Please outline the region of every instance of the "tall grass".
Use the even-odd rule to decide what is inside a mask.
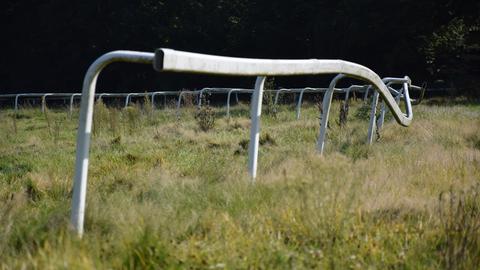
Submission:
[[[32,268],[99,268],[128,269],[132,268],[261,269],[281,268],[286,269],[473,269],[478,266],[480,237],[478,227],[480,163],[480,106],[460,105],[446,107],[423,105],[415,108],[415,118],[411,127],[405,128],[387,120],[382,130],[382,140],[369,147],[365,146],[367,127],[360,102],[352,102],[349,109],[352,116],[342,128],[334,123],[329,128],[325,157],[318,157],[314,150],[319,128],[318,108],[304,105],[302,120],[295,121],[295,112],[288,106],[279,106],[277,116],[263,115],[258,182],[251,186],[246,170],[247,164],[245,145],[249,137],[248,106],[240,106],[238,116],[229,121],[218,118],[214,129],[199,131],[195,117],[196,108],[184,108],[183,121],[177,122],[172,111],[148,110],[137,105],[122,111],[96,104],[91,153],[84,238],[80,240],[69,230],[69,221],[77,119],[67,120],[67,112],[49,111],[50,129],[44,116],[36,108],[22,110],[22,117],[17,118],[17,134],[12,136],[11,122],[5,120],[10,112],[1,114],[0,146],[0,269]],[[53,119],[61,121],[59,136],[52,141]],[[339,119],[341,110],[331,110],[331,119]]]

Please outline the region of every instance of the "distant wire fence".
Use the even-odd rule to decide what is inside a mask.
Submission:
[[[153,110],[160,107],[166,108],[173,103],[177,111],[177,116],[179,116],[183,101],[186,95],[194,95],[197,108],[202,107],[206,95],[218,95],[214,104],[218,106],[224,104],[220,99],[220,95],[226,95],[226,99],[224,107],[226,108],[226,117],[230,117],[230,111],[232,104],[231,96],[234,95],[236,105],[240,102],[239,94],[244,96],[253,94],[254,89],[234,88],[214,88],[210,87],[199,90],[158,91],[150,92],[110,93],[99,93],[95,94],[95,100],[125,108],[132,104],[133,100],[140,98],[144,99],[149,98]],[[69,113],[73,113],[74,109],[79,106],[79,102],[82,96],[82,93],[18,93],[16,94],[0,94],[0,109],[13,108],[16,113],[24,106],[31,107],[40,106],[43,113],[49,103],[56,107],[68,107]],[[323,94],[329,88],[316,88],[306,87],[304,88],[282,88],[274,90],[264,90],[264,92],[270,92],[274,94],[274,109],[279,105],[281,95],[289,94],[293,96],[293,100],[292,104],[296,106],[295,112],[297,120],[300,118],[301,110],[305,94]],[[335,93],[344,95],[344,102],[347,102],[352,97],[352,93],[364,94],[363,100],[366,101],[369,95],[369,90],[367,85],[353,85],[347,88],[335,88]],[[451,89],[428,89],[427,92],[433,91],[437,93],[441,91],[448,91]],[[411,89],[425,90],[424,88],[412,85]]]

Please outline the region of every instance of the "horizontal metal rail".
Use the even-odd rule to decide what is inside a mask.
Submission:
[[[323,153],[329,110],[336,83],[344,77],[350,77],[366,81],[385,101],[398,123],[404,126],[410,126],[413,117],[407,88],[404,94],[407,105],[406,115],[402,112],[385,84],[378,75],[368,68],[354,63],[341,60],[277,60],[236,58],[208,55],[177,51],[169,49],[159,49],[154,53],[127,51],[116,51],[105,54],[96,60],[89,68],[84,79],[78,132],[73,199],[71,221],[74,228],[79,235],[83,235],[83,230],[89,158],[89,151],[92,126],[94,98],[97,79],[104,67],[113,62],[126,62],[148,64],[153,64],[157,71],[181,72],[238,76],[253,76],[257,77],[251,104],[251,123],[249,153],[249,172],[254,182],[256,176],[260,131],[260,119],[264,85],[266,76],[284,76],[330,74],[338,74],[332,82],[323,99],[323,108],[322,121],[318,143],[319,147],[319,153]]]

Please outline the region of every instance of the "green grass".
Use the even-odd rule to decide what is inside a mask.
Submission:
[[[15,117],[12,111],[0,110],[0,269],[37,268],[41,269],[78,268],[120,269],[124,268],[269,269],[273,268],[366,269],[476,269],[480,261],[480,230],[475,227],[480,219],[480,105],[421,105],[414,108],[414,122],[406,129],[387,119],[380,140],[370,147],[365,145],[368,122],[358,101],[351,106],[347,127],[341,128],[336,124],[340,105],[334,102],[325,154],[322,158],[314,152],[319,128],[318,111],[314,105],[304,105],[301,119],[296,122],[294,108],[286,105],[280,107],[277,115],[262,116],[262,145],[260,151],[257,184],[250,184],[247,172],[247,152],[245,144],[249,137],[249,111],[246,105],[233,107],[231,120],[224,119],[224,108],[216,108],[216,126],[205,133],[195,124],[195,108],[184,109],[178,122],[174,111],[143,111],[136,106],[120,112],[97,104],[91,150],[84,238],[80,240],[69,230],[69,223],[78,111],[70,118],[65,110],[52,110],[43,115],[35,107],[23,110]]]

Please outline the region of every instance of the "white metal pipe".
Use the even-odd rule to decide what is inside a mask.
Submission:
[[[18,106],[19,108],[18,104],[18,101],[20,96],[25,95],[23,94],[17,94],[15,97],[14,110],[16,114],[18,111]]]
[[[250,133],[249,154],[249,171],[252,181],[255,182],[257,172],[258,156],[259,145],[260,131],[260,120],[262,107],[263,91],[266,76],[259,76],[256,80],[255,86],[255,90],[252,96],[251,109],[251,129]]]
[[[391,87],[391,85],[397,84],[401,84],[403,88],[403,83],[406,83],[405,82],[409,84],[411,83],[408,77],[401,78],[387,77],[382,79],[390,91],[395,97],[397,104],[399,104],[400,99],[402,96],[402,90],[398,91]],[[382,98],[381,110],[380,111],[380,115],[377,121],[376,120],[377,129],[381,129],[383,126],[386,112],[388,110],[385,104],[385,102]]]
[[[128,106],[130,101],[130,98],[133,94],[134,96],[134,93],[131,93],[127,94],[125,101],[124,109],[125,107],[125,110]]]
[[[304,92],[307,88],[305,88],[301,90],[297,104],[296,109],[296,119],[299,120],[300,118],[300,113],[302,101],[303,100],[303,96]]]
[[[46,108],[46,98],[47,96],[51,96],[53,94],[51,93],[46,93],[48,94],[43,94],[42,97],[41,102],[42,100],[42,113],[45,112]]]
[[[150,53],[126,51],[118,51],[107,53],[96,60],[89,68],[85,76],[83,86],[79,125],[77,139],[77,145],[71,221],[76,232],[81,236],[83,231],[89,157],[89,149],[92,126],[94,98],[97,78],[104,67],[113,62],[128,62],[150,64],[154,63],[154,68],[159,71],[186,72],[208,74],[218,74],[240,76],[253,76],[257,77],[252,103],[251,116],[252,120],[249,150],[249,171],[253,181],[255,180],[257,167],[259,142],[261,109],[265,77],[269,75],[278,76],[332,74],[338,74],[331,83],[323,102],[323,112],[319,140],[317,144],[319,151],[323,152],[330,107],[335,86],[338,80],[346,76],[364,80],[372,84],[389,107],[398,123],[404,126],[409,126],[413,118],[408,91],[408,85],[406,84],[405,102],[407,103],[407,114],[402,112],[385,85],[378,75],[366,67],[350,62],[339,60],[279,60],[232,58],[175,51],[168,49],[158,49],[155,54]]]
[[[210,74],[244,76],[267,76],[271,75],[276,76],[285,76],[340,73],[372,83],[379,92],[381,97],[385,99],[388,106],[394,112],[394,116],[398,123],[404,126],[409,126],[412,120],[412,118],[405,115],[395,103],[393,98],[383,82],[378,75],[368,68],[358,64],[341,60],[320,60],[316,59],[304,60],[281,60],[240,58],[209,55],[178,51],[160,48],[155,51],[154,68],[159,71],[168,71]]]
[[[149,53],[126,51],[114,51],[103,55],[94,62],[89,68],[85,76],[83,84],[79,125],[77,139],[75,174],[73,193],[71,223],[78,236],[82,236],[83,232],[84,217],[86,197],[89,156],[89,149],[92,126],[94,102],[97,78],[104,67],[113,62],[131,62],[136,63],[153,64],[154,53]]]
[[[24,93],[20,94],[16,94],[15,96],[15,99],[14,110],[16,114],[19,108],[19,98],[22,97],[30,97],[41,98],[42,104],[42,112],[44,112],[45,108],[45,104],[44,99],[46,96],[55,95],[54,93]],[[60,95],[63,96],[68,94],[63,93],[59,93],[56,95]]]
[[[373,137],[374,131],[376,127],[376,108],[378,103],[379,95],[377,91],[375,91],[373,97],[372,102],[370,115],[370,119],[367,137],[367,144],[370,145],[373,143]]]
[[[73,112],[74,98],[78,96],[82,97],[81,96],[81,94],[79,93],[74,93],[76,94],[72,94],[70,98],[70,108],[69,106],[70,110],[69,108],[70,116],[74,113]]]
[[[209,88],[204,88],[199,91],[198,102],[198,108],[200,108],[202,104],[202,99],[204,91],[207,91],[211,89]]]
[[[337,76],[333,78],[329,86],[329,88],[325,94],[323,98],[322,110],[321,117],[321,121],[319,138],[317,142],[317,150],[320,155],[323,155],[323,153],[325,146],[326,133],[327,131],[329,114],[333,96],[334,90],[336,85],[342,78],[347,77],[343,74],[338,74]]]

